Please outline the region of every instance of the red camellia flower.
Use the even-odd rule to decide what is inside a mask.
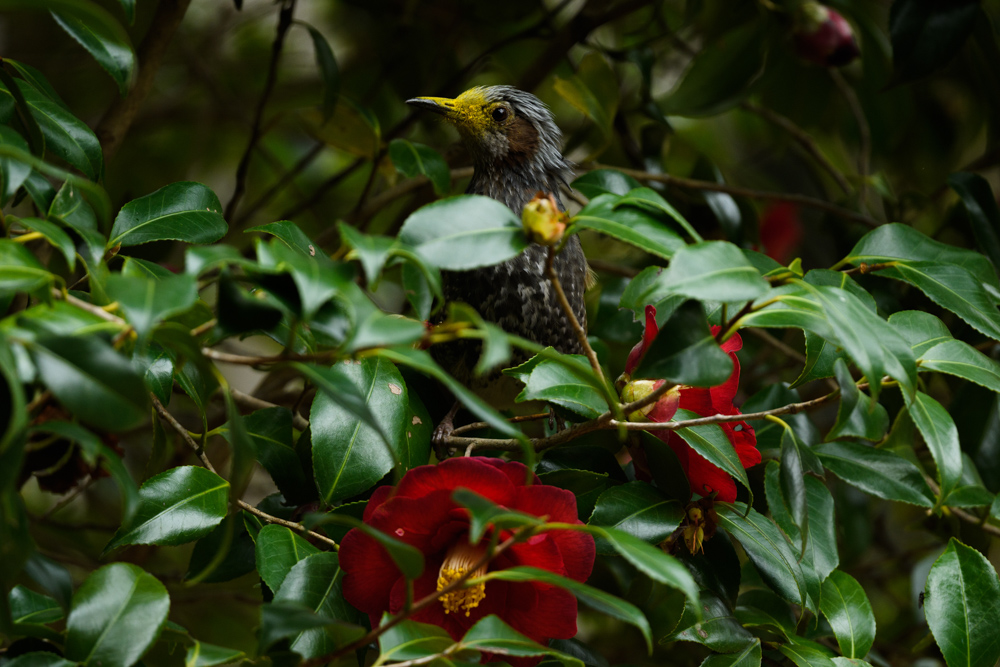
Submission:
[[[503,507],[556,522],[579,523],[575,496],[569,491],[541,484],[532,473],[532,484],[526,484],[529,473],[524,464],[492,458],[466,457],[411,469],[396,487],[378,487],[366,507],[363,519],[370,526],[419,549],[425,556],[425,573],[413,583],[416,600],[440,590],[472,568],[486,552],[489,533],[477,544],[469,544],[469,512],[451,499],[457,488],[466,488]],[[461,588],[442,596],[436,603],[412,615],[412,620],[438,625],[457,640],[478,620],[494,613],[519,632],[545,645],[552,638],[572,638],[576,633],[577,604],[574,596],[565,590],[538,582],[519,583],[494,580],[477,586]],[[373,627],[379,623],[383,612],[398,613],[406,601],[406,581],[385,550],[375,540],[354,528],[344,538],[338,555],[345,574],[342,593],[348,602],[370,617]],[[589,578],[596,555],[593,537],[577,531],[558,530],[541,533],[511,546],[472,576],[516,566],[535,566],[581,582]],[[536,659],[512,659],[515,665],[532,665]],[[510,536],[508,531],[501,532],[501,541]]]
[[[730,355],[734,365],[733,373],[723,384],[709,388],[682,386],[678,392],[669,392],[641,415],[647,421],[668,422],[680,408],[704,416],[741,414],[733,403],[739,382],[740,366],[735,352],[742,348],[742,339],[735,335],[720,346]],[[716,491],[718,501],[733,502],[736,498],[736,484],[729,475],[690,448],[686,442],[672,431],[649,431],[670,446],[677,456],[686,473],[692,491],[707,497]],[[748,468],[761,462],[761,455],[757,449],[754,431],[746,421],[736,422],[723,422],[719,424],[733,445],[743,467]],[[656,310],[652,305],[645,308],[646,326],[642,340],[631,350],[626,367],[626,374],[630,376],[658,333],[658,328],[655,320]],[[646,395],[663,385],[664,380],[655,380],[644,393]],[[712,326],[713,336],[720,329]]]
[[[861,53],[850,25],[837,11],[815,2],[806,2],[800,5],[793,35],[795,48],[799,56],[806,60],[827,67],[841,67],[853,61]]]

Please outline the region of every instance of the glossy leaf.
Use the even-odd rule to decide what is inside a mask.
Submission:
[[[733,365],[729,355],[720,348],[710,331],[701,306],[696,303],[690,302],[678,308],[666,323],[660,327],[659,333],[647,350],[633,377],[638,378],[667,379],[679,384],[708,387],[719,385],[726,381],[732,373]]]
[[[950,332],[945,324],[938,318],[931,314],[920,311],[900,311],[895,313],[888,318],[889,323],[906,339],[917,357],[921,358],[926,351],[938,344],[952,339]]]
[[[544,400],[559,405],[588,419],[596,418],[609,410],[600,388],[600,384],[583,355],[557,355],[552,348],[547,348],[540,353],[517,367],[503,370],[504,374],[516,378],[525,385],[515,400],[520,401]]]
[[[953,420],[946,409],[937,401],[923,392],[917,392],[913,400],[907,404],[910,416],[922,435],[935,461],[937,468],[941,502],[945,502],[948,495],[958,484],[962,475],[962,458],[957,429]]]
[[[129,322],[140,336],[146,336],[157,324],[170,317],[184,312],[193,306],[198,297],[194,277],[184,274],[172,275],[159,281],[151,279],[138,279],[120,274],[116,274],[109,277],[107,288],[109,296],[120,304]]]
[[[323,120],[327,120],[331,116],[339,98],[340,90],[340,74],[338,65],[332,49],[322,33],[310,25],[306,24],[314,49],[314,54],[323,84],[323,90],[320,108]]]
[[[929,508],[934,505],[934,497],[923,478],[923,474],[913,463],[890,451],[850,442],[833,442],[819,445],[814,449],[826,468],[845,481],[868,493],[889,500],[895,500]]]
[[[966,211],[978,245],[992,262],[995,268],[1000,268],[1000,209],[988,181],[978,174],[960,172],[949,175],[947,182],[959,196]]]
[[[124,563],[112,563],[93,572],[74,594],[70,613],[67,620],[66,657],[84,665],[98,667],[129,667],[136,662],[156,639],[166,619],[170,604],[168,592],[157,579],[136,565]]]
[[[520,221],[509,208],[497,201],[480,195],[462,195],[449,198],[421,207],[405,220],[399,234],[399,239],[412,247],[431,264],[443,270],[461,271],[500,263],[514,257],[527,247],[528,243]]]
[[[206,186],[193,182],[178,182],[164,187],[150,194],[125,204],[114,221],[108,246],[133,246],[159,240],[173,240],[191,243],[210,243],[218,240],[224,236],[228,227],[222,215],[222,206],[215,194]]]
[[[574,228],[589,229],[601,233],[665,259],[670,259],[676,251],[686,244],[679,234],[642,209],[631,206],[618,206],[622,198],[610,193],[597,196],[570,220]]]
[[[786,601],[796,604],[804,604],[806,599],[806,584],[797,556],[787,538],[773,522],[742,503],[718,503],[716,506],[720,525],[740,544],[766,583]]]
[[[63,255],[70,270],[75,270],[76,262],[76,253],[74,242],[66,232],[54,222],[40,218],[17,218],[13,216],[7,216],[8,224],[14,222],[28,229],[42,234],[51,245],[57,249]],[[0,173],[4,168],[0,166]]]
[[[20,585],[15,587],[9,592],[8,601],[12,618],[15,623],[30,623],[43,624],[53,622],[64,618],[64,612],[58,603],[51,597],[37,593]]]
[[[65,659],[54,653],[46,651],[39,651],[26,653],[18,656],[5,663],[6,667],[71,667],[77,663]]]
[[[708,241],[680,248],[677,252],[663,276],[664,288],[671,292],[697,299],[726,302],[752,300],[765,294],[769,288],[768,283],[748,261],[738,247],[730,243],[719,241]]]
[[[679,631],[669,637],[662,639],[660,642],[677,640],[700,643],[714,651],[729,653],[742,651],[754,643],[754,638],[733,615],[728,605],[717,596],[703,593],[700,605],[702,614],[700,620],[692,611],[692,603],[688,601],[681,619],[678,624]]]
[[[714,465],[736,479],[752,494],[746,472],[732,443],[726,434],[718,424],[706,424],[699,426],[693,426],[675,429],[674,433],[682,439],[697,453]],[[701,418],[698,414],[688,410],[678,409],[671,421],[681,421]]]
[[[648,622],[639,608],[619,598],[613,596],[599,589],[536,567],[515,566],[490,572],[479,579],[484,581],[495,580],[522,582],[538,581],[565,589],[572,593],[582,602],[593,609],[630,624],[639,629],[646,641],[648,650],[652,652],[652,637]]]
[[[762,653],[760,640],[756,639],[739,652],[728,654],[714,654],[709,656],[701,663],[699,667],[760,667],[762,657]]]
[[[679,502],[667,498],[653,486],[644,482],[634,481],[623,485],[610,488],[599,496],[589,522],[592,525],[615,528],[651,544],[659,544],[673,533],[684,517],[684,511]],[[609,554],[614,553],[614,549],[599,540],[597,546],[600,553]]]
[[[307,557],[293,566],[275,593],[274,603],[295,603],[303,606],[320,616],[350,623],[356,619],[357,613],[343,599],[341,592],[343,574],[335,553],[318,553]],[[337,635],[331,628],[321,627],[301,631],[292,638],[290,649],[307,659],[327,654],[342,645]]]
[[[362,361],[341,363],[336,366],[343,376],[353,383],[355,393],[364,396],[365,405],[381,428],[376,428],[348,410],[326,393],[317,393],[310,414],[310,427],[312,438],[312,458],[315,477],[322,501],[328,504],[351,497],[373,486],[390,470],[401,463],[405,442],[405,418],[408,408],[408,391],[401,375],[391,362],[378,358],[370,358]]]
[[[285,220],[282,220],[245,229],[244,233],[258,232],[267,234],[275,237],[291,249],[296,250],[300,255],[316,258],[317,262],[326,263],[330,261],[328,256],[322,251],[317,252],[317,248],[313,241],[293,222]]]
[[[834,667],[833,659],[824,653],[810,646],[794,644],[781,644],[778,648],[780,652],[798,667]]]
[[[142,381],[133,369],[131,363],[102,340],[93,336],[57,336],[40,338],[29,348],[41,379],[61,403],[85,423],[107,430],[118,431],[133,428],[147,419],[147,393]]]
[[[697,604],[699,599],[698,588],[688,570],[677,560],[663,551],[619,529],[595,527],[590,533],[603,538],[615,551],[642,572],[651,578],[684,593],[692,603]]]
[[[995,392],[1000,392],[1000,363],[987,356],[969,344],[955,339],[950,339],[937,344],[922,353],[919,360],[921,369],[931,370],[947,373],[971,381]]]
[[[127,34],[118,22],[106,14],[102,16],[99,8],[89,3],[85,5],[79,3],[87,8],[85,12],[74,9],[55,9],[52,15],[56,22],[93,57],[108,73],[118,86],[119,93],[123,98],[128,91],[136,66],[136,57]]]
[[[388,152],[389,156],[397,170],[406,177],[412,178],[423,175],[427,177],[433,185],[435,193],[439,196],[447,194],[450,188],[450,172],[447,164],[442,156],[435,150],[425,145],[396,138],[389,143]]]
[[[389,629],[379,637],[379,660],[387,662],[391,660],[398,661],[415,660],[438,654],[454,646],[455,642],[447,632],[439,626],[408,620],[404,620]],[[475,661],[479,656],[478,652],[468,651],[466,657]]]
[[[639,187],[628,192],[615,206],[619,208],[625,206],[633,206],[647,209],[657,214],[662,213],[675,222],[696,242],[701,243],[703,239],[686,218],[659,194],[653,189],[646,187]]]
[[[263,527],[257,535],[255,548],[257,568],[261,578],[271,591],[278,591],[285,578],[295,565],[309,556],[320,553],[319,549],[286,527],[271,524]]]
[[[978,551],[952,538],[944,552],[934,563],[927,578],[926,595],[924,599],[924,609],[928,625],[949,666],[990,667],[1000,659],[1000,637],[996,632],[1000,619],[1000,612],[995,601],[1000,598],[1000,583],[993,565]]]
[[[589,199],[593,199],[602,194],[624,195],[636,188],[642,187],[640,183],[630,176],[618,171],[610,169],[599,169],[584,173],[571,183],[574,189],[580,192]]]
[[[227,515],[229,483],[214,473],[206,469],[192,466],[181,466],[165,471],[145,481],[139,491],[139,505],[134,517],[122,525],[105,548],[106,552],[124,545],[140,544],[179,545],[207,535]]]
[[[187,649],[185,657],[185,667],[210,667],[237,662],[245,655],[239,650],[203,643],[196,639]]]
[[[13,294],[19,292],[31,293],[46,287],[53,282],[54,277],[35,257],[27,248],[13,241],[5,239],[0,239],[0,294]]]
[[[848,658],[864,658],[871,648],[875,638],[876,624],[871,606],[863,588],[852,576],[835,569],[823,583],[821,605],[822,612],[832,627],[842,654]]]
[[[0,202],[5,204],[17,191],[24,183],[33,171],[30,166],[7,157],[0,157]],[[23,137],[10,127],[0,125],[0,143],[8,144],[24,152],[29,152],[29,146]]]
[[[491,614],[476,622],[465,634],[459,642],[464,647],[497,654],[518,657],[548,655],[558,660],[566,667],[583,667],[583,663],[577,659],[541,645],[514,630],[496,615]]]
[[[291,410],[280,407],[275,407],[257,410],[243,419],[244,426],[251,441],[257,459],[269,474],[285,498],[291,502],[304,502],[314,498],[315,491],[304,473],[293,443],[293,422]]]
[[[827,441],[845,437],[855,437],[873,441],[880,441],[888,431],[889,419],[886,409],[880,404],[875,402],[866,394],[859,390],[843,359],[837,359],[833,367],[840,389],[840,399],[836,422],[826,437]]]

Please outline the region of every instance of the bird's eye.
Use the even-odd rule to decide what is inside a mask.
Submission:
[[[506,120],[509,114],[508,109],[502,106],[499,106],[493,110],[491,115],[494,121],[499,122]]]

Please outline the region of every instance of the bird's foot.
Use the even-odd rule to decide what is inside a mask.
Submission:
[[[442,419],[433,431],[431,442],[438,459],[443,460],[447,458],[448,450],[448,441],[455,429],[454,420],[460,407],[460,403],[456,401],[454,405]]]

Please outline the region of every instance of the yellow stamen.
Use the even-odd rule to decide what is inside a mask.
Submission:
[[[459,539],[448,551],[441,566],[437,583],[437,590],[440,591],[470,571],[482,557],[485,553],[485,547],[473,546],[463,539]],[[465,616],[469,617],[472,609],[479,605],[486,595],[484,582],[468,587],[461,587],[438,597],[443,605],[446,614],[454,612],[464,611]],[[486,563],[473,570],[470,578],[480,577],[486,573]]]

